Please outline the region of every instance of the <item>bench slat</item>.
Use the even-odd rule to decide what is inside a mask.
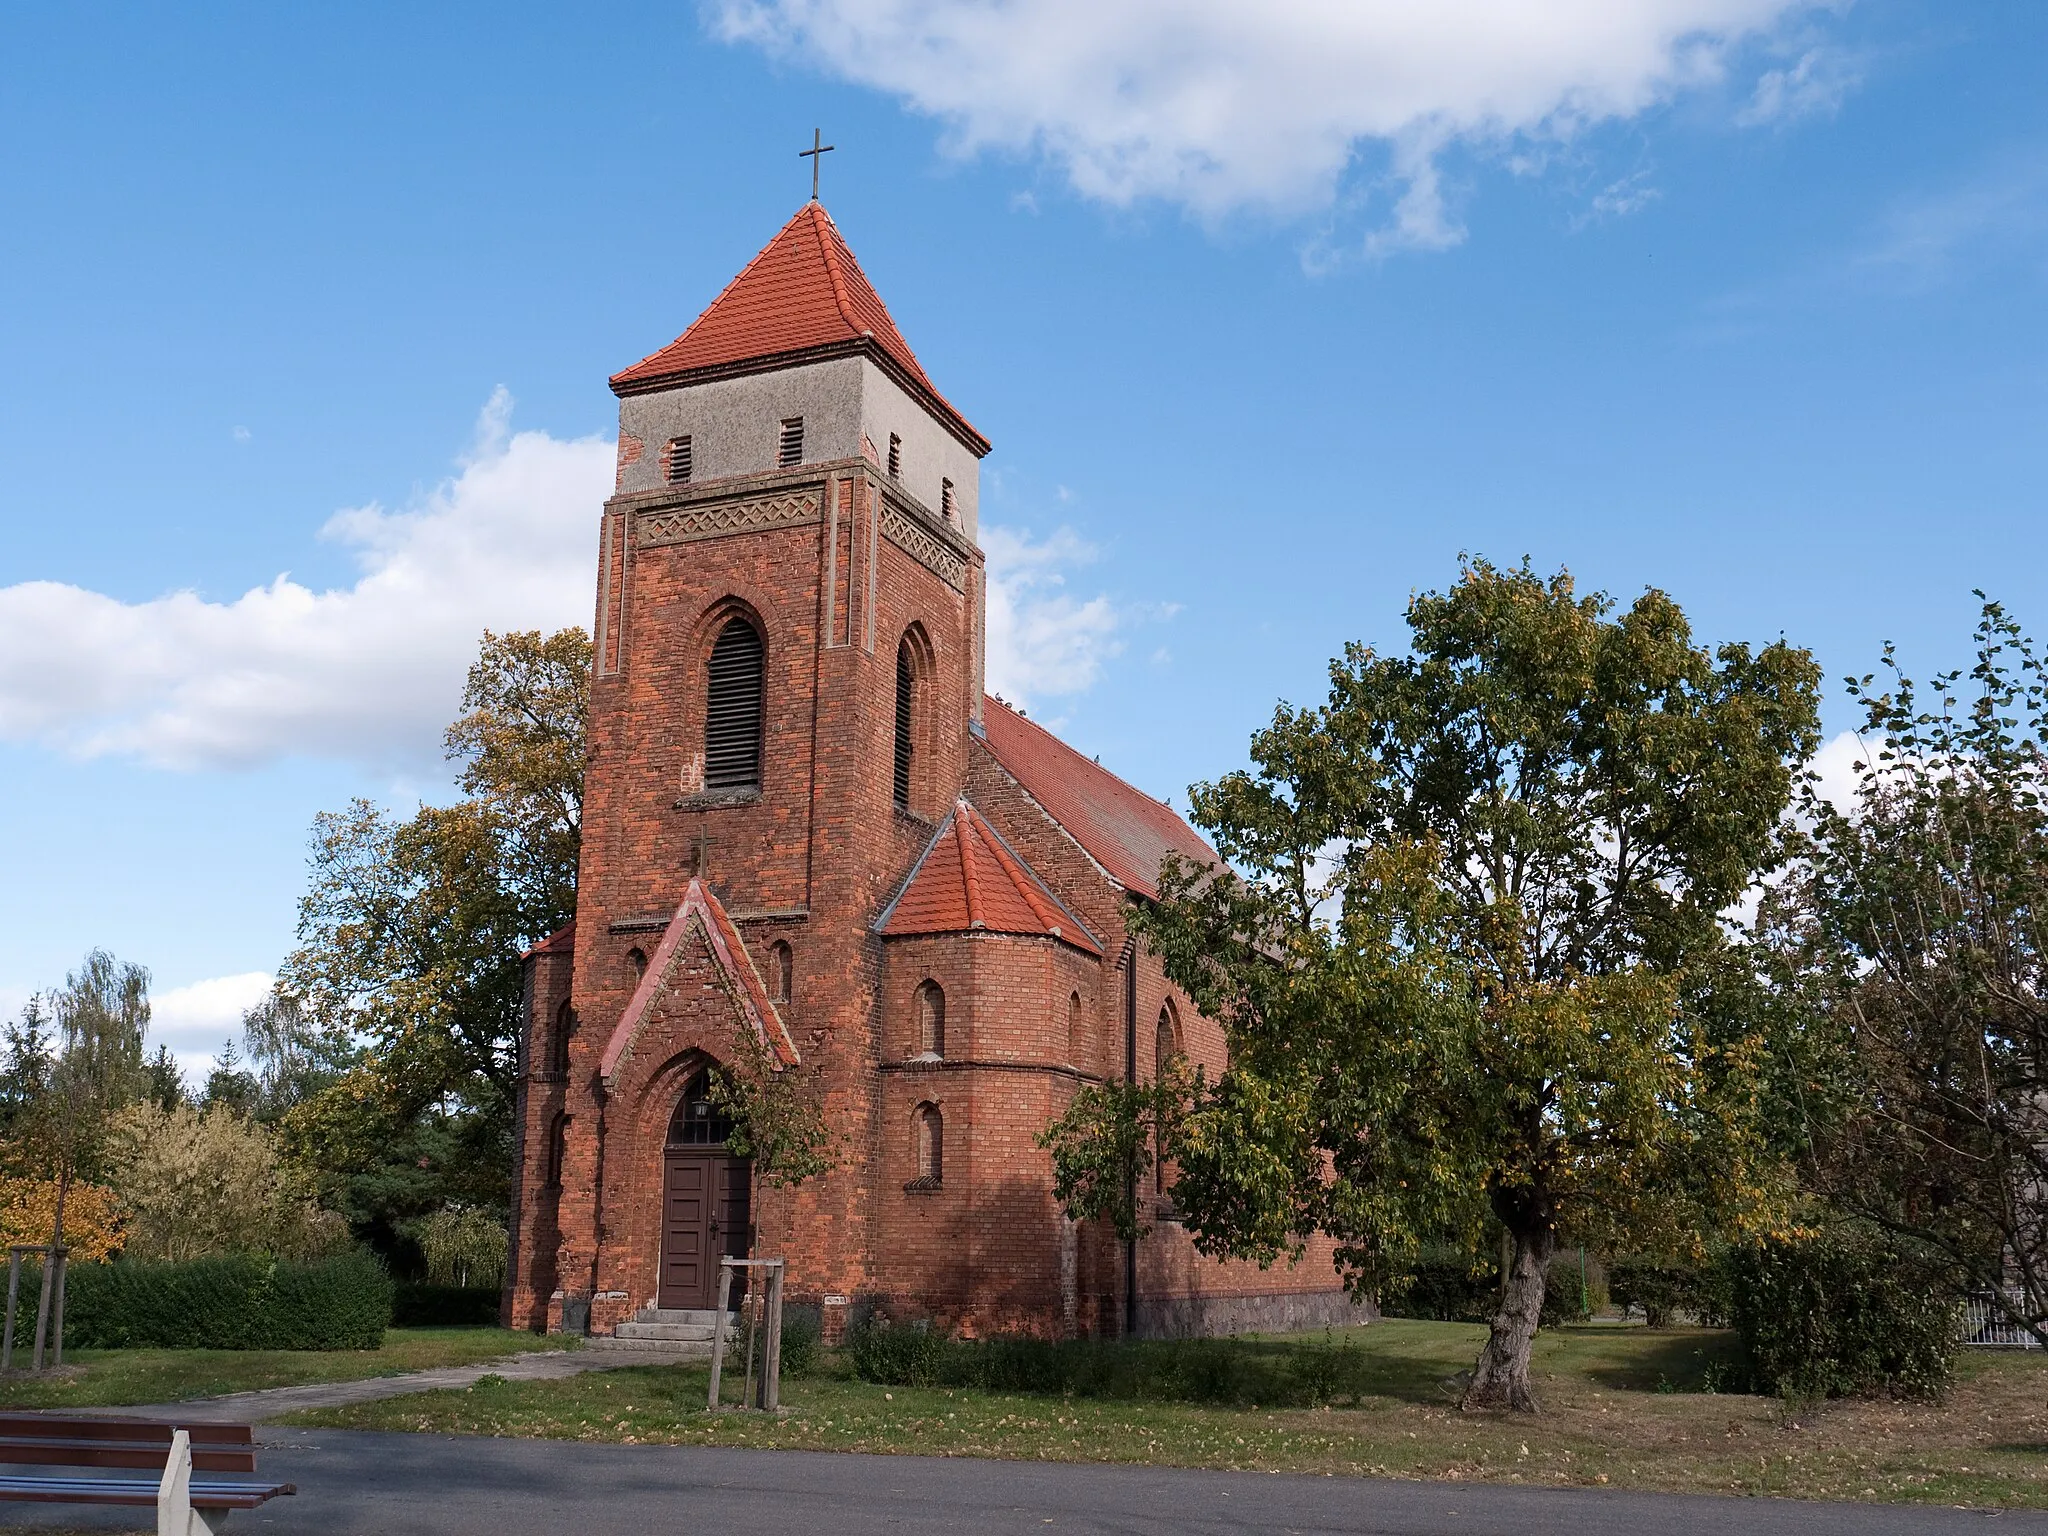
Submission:
[[[121,1507],[154,1507],[157,1501],[157,1484],[137,1479],[43,1478],[0,1476],[0,1501],[77,1503]],[[190,1491],[190,1503],[201,1508],[254,1509],[273,1497],[296,1494],[295,1485],[236,1482],[193,1482]]]
[[[111,1417],[65,1416],[17,1413],[0,1415],[0,1436],[21,1439],[43,1438],[131,1440],[170,1446],[175,1429],[185,1428],[192,1445],[252,1446],[254,1441],[252,1425],[197,1423]]]
[[[163,1468],[168,1452],[168,1445],[131,1441],[97,1440],[22,1439],[0,1436],[0,1465],[56,1465],[121,1468]],[[253,1473],[256,1469],[255,1449],[231,1447],[194,1447],[192,1454],[194,1471]]]

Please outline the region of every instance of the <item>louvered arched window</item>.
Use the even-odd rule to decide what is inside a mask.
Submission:
[[[704,787],[708,790],[758,789],[761,783],[764,686],[764,645],[759,631],[744,618],[734,618],[725,626],[714,645],[708,666],[704,767]]]
[[[896,669],[895,726],[893,770],[893,790],[896,807],[906,811],[910,809],[914,744],[913,734],[916,672],[910,639],[906,636],[899,646]]]

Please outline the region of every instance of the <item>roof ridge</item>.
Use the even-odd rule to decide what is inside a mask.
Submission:
[[[1001,837],[970,804],[967,808],[977,823],[977,832],[1038,919],[1056,933],[1064,926],[1063,919],[1067,914],[1047,905],[1034,875],[1022,868]]]
[[[973,814],[971,807],[962,799],[956,802],[954,824],[956,851],[960,862],[970,928],[982,928],[987,925],[982,909],[978,877],[974,865],[972,853],[967,843],[969,817]]]
[[[809,206],[813,233],[818,242],[821,255],[831,281],[836,305],[842,318],[856,335],[870,335],[871,331],[863,328],[851,311],[851,302],[844,276],[828,235],[828,227],[835,233],[836,229],[820,203],[814,200]]]

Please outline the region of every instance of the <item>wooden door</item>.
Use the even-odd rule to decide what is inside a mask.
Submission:
[[[658,1305],[664,1308],[705,1309],[714,1306],[720,1256],[745,1257],[749,1248],[751,1163],[714,1150],[671,1149],[666,1154]]]
[[[669,1151],[666,1161],[658,1303],[662,1308],[701,1309],[712,1307],[718,1268],[719,1188],[726,1159],[719,1153]]]

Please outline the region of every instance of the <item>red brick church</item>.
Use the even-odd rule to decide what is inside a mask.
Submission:
[[[991,445],[932,384],[822,205],[805,205],[679,339],[610,380],[621,403],[616,489],[600,520],[594,667],[577,920],[531,952],[507,1321],[602,1335],[657,1311],[711,1306],[719,1254],[786,1255],[791,1298],[822,1309],[828,1334],[866,1308],[982,1332],[1013,1328],[1064,1336],[1238,1331],[1352,1319],[1325,1247],[1272,1270],[1199,1258],[1159,1189],[1151,1233],[1134,1246],[1062,1217],[1036,1136],[1085,1083],[1150,1074],[1177,1052],[1219,1070],[1224,1040],[1125,930],[1130,907],[1153,899],[1164,853],[1213,854],[1177,814],[984,692],[984,556],[977,542],[978,465]],[[791,1191],[757,1185],[705,1090],[705,1072],[750,1042],[777,1064],[818,1074],[840,1155],[836,1169]]]

